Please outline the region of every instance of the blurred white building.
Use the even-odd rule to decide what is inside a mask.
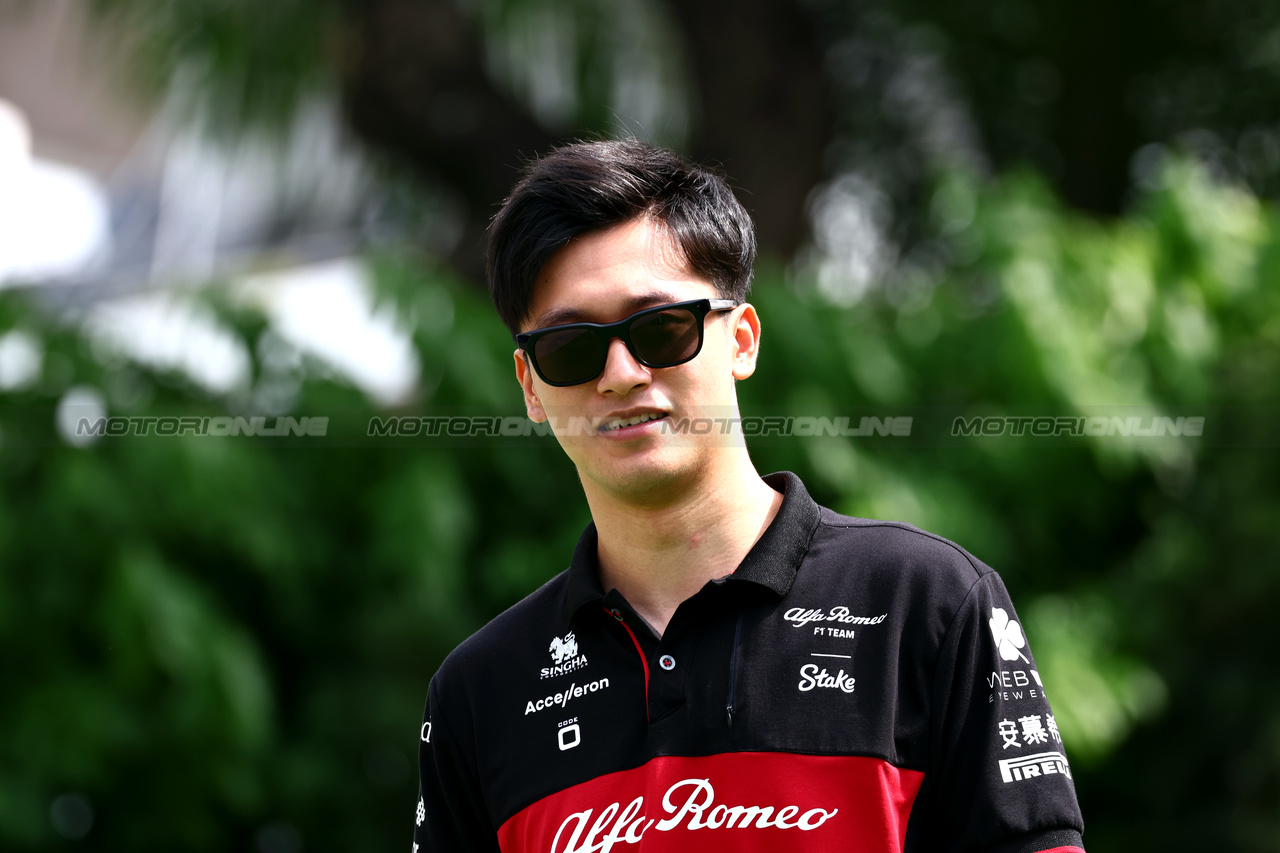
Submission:
[[[216,146],[197,130],[171,120],[174,108],[145,106],[124,92],[116,45],[91,29],[82,0],[41,0],[37,3],[0,3],[0,287],[33,287],[54,310],[87,323],[92,335],[134,359],[184,370],[213,393],[229,393],[247,381],[248,355],[183,290],[232,284],[228,291],[263,308],[280,338],[324,361],[379,402],[390,405],[411,395],[420,372],[406,330],[386,314],[375,315],[369,274],[357,256],[363,227],[376,203],[371,177],[359,153],[345,141],[333,102],[319,99],[300,111],[291,130],[278,139],[246,138]]]

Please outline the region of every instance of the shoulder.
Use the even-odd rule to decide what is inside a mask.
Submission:
[[[955,542],[906,523],[844,516],[822,506],[818,525],[811,542],[809,559],[819,571],[841,575],[870,573],[895,584],[919,584],[948,589],[963,596],[975,584],[995,571]]]
[[[536,590],[498,615],[460,644],[444,659],[431,683],[439,698],[450,704],[475,698],[477,692],[490,693],[495,684],[522,680],[523,670],[544,665],[549,640],[564,633],[564,613],[568,574],[566,570],[553,577]]]
[[[959,617],[983,596],[983,588],[1003,586],[995,571],[955,542],[902,522],[855,518],[823,508],[788,600],[790,606],[817,609],[836,605],[865,610],[870,617],[884,614],[889,634],[910,634],[938,648]]]

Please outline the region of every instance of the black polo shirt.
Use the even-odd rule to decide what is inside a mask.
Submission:
[[[733,574],[710,582],[678,607],[661,639],[616,590],[606,593],[599,584],[595,525],[583,532],[570,567],[457,647],[432,679],[420,741],[421,788],[416,818],[414,853],[493,850],[549,853],[652,851],[1079,851],[1083,829],[1065,751],[1020,623],[997,574],[955,544],[907,525],[846,517],[816,505],[796,476],[785,472],[765,479],[785,496],[775,519]]]

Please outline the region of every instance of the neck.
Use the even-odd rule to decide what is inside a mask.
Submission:
[[[707,581],[731,574],[772,521],[783,498],[760,478],[743,451],[741,458],[726,471],[712,475],[709,471],[695,482],[672,490],[660,500],[643,502],[590,486],[584,479],[584,488],[598,534],[598,554],[602,587],[607,591],[615,587],[661,636],[679,604],[696,593]]]

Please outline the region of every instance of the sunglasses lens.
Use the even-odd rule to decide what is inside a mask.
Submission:
[[[702,316],[707,308],[697,311],[689,307],[666,306],[601,327],[565,328],[538,333],[528,345],[533,359],[542,378],[551,384],[567,386],[585,383],[599,376],[606,363],[608,341],[619,335],[629,339],[631,353],[641,363],[650,368],[670,367],[688,362],[698,354],[702,338]]]
[[[697,354],[700,341],[701,324],[696,314],[687,308],[673,308],[645,315],[633,321],[630,327],[630,335],[637,357],[649,367],[673,366],[690,360]]]
[[[543,378],[552,383],[573,384],[587,381],[599,374],[603,367],[605,352],[599,336],[583,329],[570,329],[562,331],[551,332],[538,338],[533,346],[533,354]]]

